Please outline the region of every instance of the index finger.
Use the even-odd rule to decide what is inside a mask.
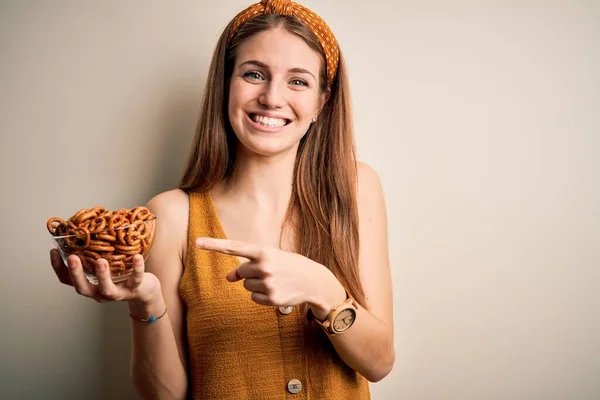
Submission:
[[[196,240],[196,247],[202,249],[216,251],[225,254],[233,255],[246,258],[250,260],[256,260],[260,259],[263,253],[262,246],[233,240],[202,237],[197,239]]]

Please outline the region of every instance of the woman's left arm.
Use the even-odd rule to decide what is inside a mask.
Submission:
[[[360,279],[364,290],[367,309],[359,306],[354,324],[348,331],[338,335],[330,336],[331,341],[343,361],[373,383],[379,381],[389,374],[395,362],[392,291],[387,232],[387,216],[383,190],[377,173],[370,167],[365,164],[359,164],[358,181],[359,237],[360,241],[359,258]],[[318,320],[324,320],[332,308],[342,303],[346,298],[345,290],[336,279],[337,286],[326,292],[322,292],[318,298],[310,307]]]

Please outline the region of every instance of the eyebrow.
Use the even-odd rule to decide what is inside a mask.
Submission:
[[[241,63],[238,67],[238,68],[242,67],[246,65],[254,65],[260,68],[266,69],[270,69],[268,65],[260,61],[256,60],[251,60]],[[310,75],[317,81],[317,80],[313,73],[303,68],[295,67],[297,68],[292,68],[288,70],[288,72],[309,74]]]

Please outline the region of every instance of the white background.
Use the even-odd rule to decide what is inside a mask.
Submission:
[[[600,256],[600,4],[596,1],[478,1],[306,0],[305,4],[321,15],[335,31],[348,62],[354,106],[359,157],[379,171],[386,193],[394,290],[396,365],[389,377],[372,387],[373,399],[444,400],[590,400],[600,398],[600,302],[598,295]],[[5,0],[0,2],[0,161],[2,277],[0,281],[0,398],[7,399],[134,399],[128,377],[129,349],[128,319],[125,304],[98,305],[57,282],[48,261],[49,239],[44,222],[53,215],[67,217],[84,206],[129,207],[145,203],[150,197],[177,184],[193,134],[208,65],[219,34],[233,16],[250,4],[246,1],[145,1]]]

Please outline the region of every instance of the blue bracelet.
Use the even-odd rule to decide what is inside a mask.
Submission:
[[[164,316],[167,312],[167,308],[165,308],[165,311],[159,316],[158,317],[152,316],[147,319],[142,318],[129,314],[130,317],[135,320],[142,322],[153,323],[157,321]]]

